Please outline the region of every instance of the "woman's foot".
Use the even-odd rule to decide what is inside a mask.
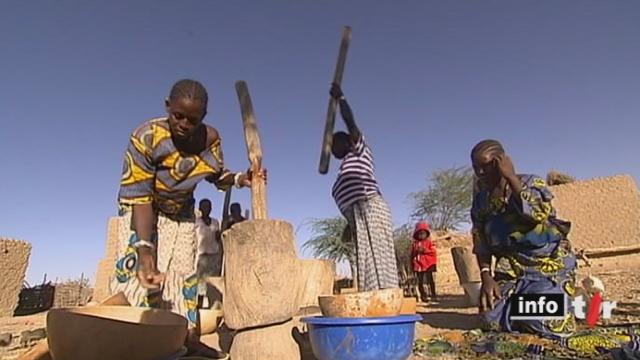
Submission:
[[[229,359],[229,355],[221,351],[219,351],[206,345],[200,341],[199,331],[195,329],[190,329],[188,333],[187,338],[185,345],[187,349],[187,356],[198,356],[213,359]]]
[[[208,346],[199,341],[197,342],[190,342],[187,346],[187,356],[198,356],[213,359],[229,359],[229,355],[221,351],[219,351]]]

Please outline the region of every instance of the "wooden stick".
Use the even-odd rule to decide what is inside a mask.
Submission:
[[[221,233],[226,230],[227,230],[229,223],[229,211],[232,188],[231,186],[225,193],[225,195],[222,212],[221,219],[221,224],[220,231]]]
[[[220,277],[224,276],[224,249],[222,246],[222,234],[229,226],[230,219],[229,210],[232,190],[232,186],[225,192],[225,196],[223,205],[220,229],[218,233],[218,238],[220,245],[221,253],[222,255],[220,260],[221,262]]]
[[[589,259],[585,254],[581,252],[577,252],[576,255],[577,259],[584,261],[587,267],[591,267],[592,265],[592,264]]]
[[[458,276],[459,282],[461,284],[463,284],[480,280],[480,276],[479,271],[475,262],[475,258],[472,253],[470,249],[465,247],[457,246],[450,249],[454,264],[454,268]]]
[[[239,80],[236,84],[236,89],[238,96],[242,113],[245,138],[249,161],[251,165],[251,171],[255,174],[262,170],[262,165],[263,155],[259,135],[249,91],[246,82]],[[252,213],[253,219],[267,219],[266,190],[264,179],[259,176],[253,176],[251,189],[252,199]]]
[[[597,258],[604,257],[621,255],[635,253],[640,252],[640,245],[633,245],[629,246],[623,246],[607,248],[586,249],[578,250],[577,253],[582,254],[591,258]]]
[[[328,108],[323,138],[319,168],[320,174],[327,174],[329,166],[335,120],[335,115],[337,106],[337,102],[332,98],[330,98]],[[351,29],[349,26],[345,26],[343,30],[342,39],[334,75],[333,83],[341,84],[346,60],[347,53],[351,37]]]
[[[433,236],[432,241],[449,240],[452,238],[452,235],[443,235],[438,237],[434,237]]]

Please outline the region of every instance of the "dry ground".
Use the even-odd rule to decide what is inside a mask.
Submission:
[[[613,325],[640,324],[640,273],[640,253],[622,256],[591,260],[592,266],[588,268],[580,261],[579,280],[588,275],[592,275],[601,279],[605,285],[605,300],[617,301],[617,307],[613,312],[613,319],[603,322],[604,325]],[[478,309],[466,306],[462,291],[458,286],[451,286],[441,291],[446,294],[440,302],[432,304],[422,304],[417,311],[423,315],[423,320],[416,328],[416,338],[424,338],[439,334],[444,335],[453,341],[461,339],[464,332],[478,327],[479,323],[476,314]],[[414,356],[414,360],[423,359],[422,357]]]
[[[593,275],[599,277],[604,283],[606,288],[605,299],[618,301],[618,308],[614,310],[613,317],[608,323],[616,323],[623,324],[636,323],[640,324],[640,258],[640,254],[634,254],[609,258],[592,260],[592,267],[580,267],[579,273],[581,278],[587,275]],[[442,287],[439,291],[443,294],[441,301],[431,304],[420,304],[418,310],[424,319],[416,326],[416,338],[423,338],[438,334],[442,334],[454,340],[461,337],[464,332],[476,328],[478,324],[475,308],[467,306],[460,287],[453,283]],[[18,355],[27,350],[33,343],[24,346],[20,345],[20,335],[22,331],[45,327],[46,314],[36,314],[31,316],[7,318],[0,319],[0,334],[10,333],[15,337],[10,346],[0,348],[0,359],[5,360],[16,359]],[[423,358],[414,355],[415,360]]]

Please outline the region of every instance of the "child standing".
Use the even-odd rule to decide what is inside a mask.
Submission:
[[[435,300],[436,296],[436,290],[434,278],[434,272],[436,272],[436,266],[437,262],[436,249],[431,239],[430,227],[427,222],[419,222],[415,227],[413,238],[414,238],[411,249],[411,254],[413,269],[416,274],[418,281],[418,285],[421,301],[426,303],[430,299]],[[430,296],[427,296],[427,291],[425,285],[425,281],[429,288]]]

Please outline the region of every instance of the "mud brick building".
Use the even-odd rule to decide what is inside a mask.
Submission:
[[[19,300],[19,295],[23,285],[31,251],[31,245],[24,241],[0,238],[0,317],[5,317],[12,316]]]
[[[566,219],[572,222],[572,227],[570,238],[574,247],[579,250],[584,249],[601,249],[636,246],[640,245],[640,193],[633,177],[625,175],[604,178],[599,178],[551,187],[556,199],[553,203],[560,218]]]

